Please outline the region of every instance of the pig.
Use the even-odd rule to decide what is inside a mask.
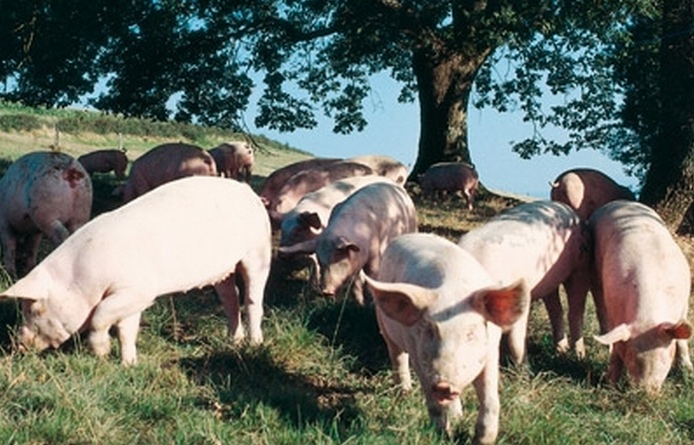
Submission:
[[[327,296],[332,296],[353,278],[353,293],[357,303],[364,304],[363,281],[358,275],[362,268],[367,274],[377,275],[381,257],[389,242],[400,235],[417,231],[417,220],[415,207],[410,197],[404,188],[393,183],[384,182],[371,184],[360,189],[332,209],[327,226],[316,240],[315,250],[319,266],[319,282],[322,293]]]
[[[128,165],[128,160],[125,149],[104,149],[90,152],[78,157],[78,160],[89,174],[98,173],[108,173],[112,171],[118,179],[124,179],[126,170]]]
[[[36,266],[39,245],[44,235],[49,238],[54,245],[60,244],[74,231],[89,220],[91,214],[93,195],[91,179],[82,165],[69,154],[51,151],[36,151],[24,155],[11,164],[0,181],[0,243],[3,254],[3,266],[11,277],[18,277],[17,254],[21,253],[25,263],[21,269],[22,274]]]
[[[588,222],[594,240],[593,295],[602,335],[595,338],[611,348],[607,378],[612,385],[621,378],[625,367],[630,380],[651,395],[659,392],[676,356],[681,367],[692,369],[687,340],[691,337],[692,327],[686,320],[690,293],[690,270],[686,259],[661,218],[654,210],[638,202],[617,200],[601,207],[593,213]]]
[[[259,195],[261,199],[267,208],[275,201],[281,189],[291,177],[300,172],[306,170],[310,170],[316,168],[321,168],[326,165],[343,160],[339,158],[311,158],[305,160],[299,161],[289,164],[274,171],[263,181]]]
[[[508,284],[523,278],[530,289],[532,300],[542,299],[548,312],[557,353],[564,353],[572,348],[580,359],[586,356],[582,332],[585,301],[590,285],[590,238],[580,218],[570,207],[562,203],[550,201],[532,201],[503,211],[484,224],[471,230],[460,238],[458,245],[476,258],[494,280],[503,284]],[[529,314],[524,314],[508,332],[509,353],[513,362],[518,366],[525,361],[525,341]],[[563,311],[557,288],[563,283],[566,290],[569,308],[568,314],[571,338],[571,345],[567,340],[564,331]]]
[[[268,210],[274,228],[278,229],[281,225],[282,220],[287,213],[294,208],[300,199],[306,194],[317,190],[326,185],[338,180],[350,177],[370,175],[373,173],[372,168],[360,163],[343,161],[339,161],[320,167],[300,171],[291,177],[280,190],[272,203],[269,205]]]
[[[495,442],[499,428],[499,345],[503,329],[508,327],[527,312],[530,301],[529,291],[523,280],[506,285],[499,285],[475,258],[452,242],[433,234],[403,234],[389,244],[382,257],[381,266],[376,279],[369,275],[363,276],[374,299],[379,327],[387,346],[394,373],[394,381],[405,390],[411,389],[410,363],[419,379],[431,419],[439,429],[451,434],[456,421],[462,417],[460,394],[470,383],[474,386],[480,406],[475,429],[474,443],[490,444]]]
[[[361,163],[370,167],[376,175],[383,176],[391,180],[397,184],[404,186],[408,176],[408,171],[406,166],[392,157],[381,155],[363,155],[346,159],[345,161]]]
[[[129,176],[123,187],[123,201],[128,202],[141,195],[167,182],[184,177],[193,175],[210,176],[217,176],[216,164],[211,155],[203,149],[194,145],[182,143],[167,143],[155,147],[145,153],[134,161],[131,167]]]
[[[618,199],[635,200],[634,194],[627,188],[619,184],[608,176],[598,170],[587,168],[578,168],[562,172],[551,184],[550,196],[551,200],[565,203],[572,207],[583,220],[587,220],[594,211],[605,203]]]
[[[40,350],[60,345],[77,332],[89,330],[89,343],[96,356],[106,356],[110,350],[109,328],[117,327],[123,365],[131,365],[137,363],[136,340],[141,312],[152,304],[157,296],[213,285],[223,304],[228,320],[229,334],[235,342],[246,337],[239,315],[239,299],[235,284],[236,273],[243,278],[244,301],[251,343],[263,342],[261,327],[263,295],[271,263],[271,233],[267,214],[258,197],[247,184],[218,177],[193,176],[167,183],[111,212],[104,213],[85,224],[33,269],[29,274],[1,293],[0,298],[20,298],[25,320],[19,331],[19,339],[22,347]]]
[[[254,161],[254,154],[251,145],[245,142],[237,141],[235,142],[229,142],[221,144],[216,147],[209,150],[210,155],[214,158],[216,165],[218,175],[228,178],[234,179],[245,182],[249,182],[251,178],[252,169]]]
[[[439,191],[455,193],[459,191],[462,192],[469,210],[472,210],[474,203],[474,198],[478,189],[479,183],[479,177],[475,167],[467,163],[457,162],[442,162],[431,165],[419,178],[420,185],[425,194],[431,194]]]

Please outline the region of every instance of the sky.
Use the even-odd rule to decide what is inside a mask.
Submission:
[[[531,125],[523,123],[521,113],[499,113],[489,108],[481,110],[471,107],[468,116],[469,143],[472,160],[478,171],[482,183],[489,189],[541,198],[549,198],[549,183],[563,171],[578,167],[590,167],[602,171],[619,183],[636,191],[637,179],[624,174],[622,165],[594,150],[584,150],[565,156],[543,155],[525,160],[511,150],[512,142],[518,142],[532,135]],[[259,134],[322,157],[348,157],[365,154],[379,154],[392,156],[410,168],[416,159],[419,136],[419,109],[416,103],[401,104],[397,102],[399,87],[395,81],[384,74],[372,77],[372,93],[364,105],[364,114],[368,124],[364,131],[343,135],[333,133],[331,120],[319,118],[319,125],[314,129],[283,133],[262,128],[256,128],[253,123],[254,113],[252,105],[244,118],[252,134]],[[560,130],[542,132],[545,138],[563,138]],[[251,98],[251,105],[257,101],[257,96]]]

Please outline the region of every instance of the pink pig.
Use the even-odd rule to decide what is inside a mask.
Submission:
[[[529,293],[522,280],[503,286],[496,283],[472,255],[445,239],[432,234],[405,234],[393,240],[383,254],[378,280],[365,276],[366,282],[374,297],[379,327],[387,346],[396,381],[405,390],[411,390],[410,363],[421,384],[431,419],[438,428],[450,434],[462,414],[460,395],[467,386],[473,384],[480,405],[475,430],[474,443],[493,444],[498,436],[500,407],[499,394],[499,345],[502,332],[527,312],[530,301]]]
[[[250,182],[254,158],[253,148],[246,142],[237,141],[235,142],[227,142],[209,150],[209,152],[215,160],[217,171],[220,176],[246,182]]]
[[[126,155],[126,150],[112,149],[105,149],[103,150],[96,150],[78,157],[78,160],[89,174],[95,173],[107,173],[113,171],[118,179],[124,179],[128,163],[128,159]]]
[[[551,184],[550,198],[554,201],[562,202],[571,206],[584,221],[598,208],[608,202],[619,199],[634,200],[634,194],[627,188],[620,185],[603,173],[597,170],[586,168],[578,168],[563,172]]]
[[[637,202],[619,200],[607,204],[595,211],[588,222],[593,234],[595,254],[593,296],[603,335],[597,338],[600,342],[610,346],[610,360],[607,375],[609,382],[614,383],[621,377],[625,366],[628,375],[633,382],[653,394],[659,392],[677,354],[680,366],[691,369],[692,365],[687,342],[692,333],[692,326],[686,321],[690,291],[690,270],[687,260],[658,214],[650,208]]]
[[[137,361],[136,342],[141,312],[152,304],[157,296],[213,285],[222,302],[229,321],[229,334],[235,342],[245,337],[239,314],[240,303],[235,284],[235,272],[244,279],[244,300],[251,342],[258,343],[263,341],[261,328],[263,294],[271,263],[271,234],[268,217],[260,200],[248,185],[216,177],[189,177],[165,184],[117,209],[100,215],[79,229],[23,278],[6,290],[0,296],[21,299],[25,319],[19,334],[21,345],[39,350],[60,345],[77,332],[90,330],[89,343],[96,355],[103,356],[110,352],[109,328],[118,328],[122,362],[130,365]]]
[[[294,162],[278,169],[272,172],[264,181],[259,194],[265,206],[269,208],[272,203],[276,201],[279,192],[289,179],[296,174],[302,171],[316,168],[320,168],[324,166],[342,160],[338,158],[311,158],[305,160]]]
[[[135,160],[131,167],[129,176],[123,188],[123,201],[127,202],[167,182],[184,177],[196,175],[207,176],[218,176],[215,162],[211,155],[203,149],[194,145],[179,143],[168,143],[153,148]]]
[[[25,260],[24,268],[29,270],[36,264],[38,249],[43,235],[47,236],[56,245],[60,244],[75,230],[89,220],[92,206],[92,184],[89,176],[81,164],[67,153],[38,151],[24,155],[11,164],[0,181],[0,239],[3,255],[3,264],[7,272],[13,277],[17,276],[16,255],[21,248]]]
[[[460,162],[441,162],[431,165],[419,178],[420,184],[424,192],[428,194],[440,192],[450,192],[455,193],[461,191],[466,201],[469,210],[473,209],[474,200],[479,184],[479,180],[478,173],[472,165]]]

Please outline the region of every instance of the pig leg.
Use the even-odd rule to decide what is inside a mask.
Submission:
[[[47,235],[56,246],[62,243],[70,234],[69,230],[58,220],[53,220],[50,224],[46,225],[37,225],[43,233]]]
[[[499,425],[500,405],[499,394],[499,358],[498,347],[490,347],[487,362],[482,372],[473,382],[473,383],[479,403],[479,411],[475,428],[475,435],[473,443],[478,444],[490,444],[494,443],[498,435]],[[490,337],[490,345],[497,345],[498,341],[494,342]]]
[[[228,333],[234,343],[239,342],[245,338],[245,333],[241,321],[239,299],[238,292],[235,283],[235,274],[231,274],[221,282],[214,286],[216,292],[223,306],[228,322]]]
[[[614,385],[618,382],[622,375],[624,369],[624,365],[619,353],[615,348],[615,345],[611,345],[611,349],[608,367],[607,374],[607,380],[609,384]]]
[[[3,257],[3,265],[6,271],[11,277],[15,278],[17,277],[16,266],[16,255],[17,239],[9,233],[9,229],[4,228],[0,236],[0,240]]]
[[[270,269],[271,257],[268,255],[269,249],[261,248],[257,252],[253,252],[237,266],[237,271],[241,273],[245,286],[244,301],[250,340],[251,344],[259,344],[263,342],[263,336],[261,326],[263,314],[263,303],[265,287],[269,275]]]
[[[688,344],[688,340],[676,340],[676,348],[677,360],[678,366],[682,369],[687,369],[691,370],[693,367],[690,357],[689,349]]]
[[[529,319],[529,306],[525,310],[525,314],[520,317],[512,326],[509,330],[507,337],[509,352],[511,359],[515,366],[520,366],[524,364],[526,359],[526,345],[527,327]]]
[[[141,311],[134,314],[119,321],[116,325],[118,329],[118,335],[121,351],[121,363],[124,365],[135,365],[137,362],[136,342],[139,330],[141,314]]]
[[[24,250],[24,262],[23,266],[24,272],[28,272],[36,266],[37,260],[40,243],[42,239],[42,234],[39,232],[35,234],[27,235],[22,243]]]
[[[396,344],[388,335],[386,330],[382,327],[381,312],[378,308],[376,312],[379,329],[386,344],[393,371],[393,379],[395,384],[401,387],[402,391],[410,391],[412,388],[412,384],[409,363],[409,354]]]
[[[575,274],[569,278],[565,284],[567,295],[569,309],[568,314],[571,342],[577,358],[581,359],[585,358],[585,347],[583,337],[584,315],[586,298],[589,286],[589,277],[583,274]]]
[[[558,287],[547,295],[543,297],[543,301],[549,316],[556,352],[560,354],[565,354],[570,349],[564,326],[563,311],[559,295]]]

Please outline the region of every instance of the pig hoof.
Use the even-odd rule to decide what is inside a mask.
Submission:
[[[104,334],[100,334],[92,333],[89,338],[89,343],[92,350],[96,356],[101,357],[107,356],[110,352],[111,349],[110,340],[108,333]]]
[[[556,345],[555,349],[556,353],[560,355],[564,355],[568,353],[570,349],[568,340],[565,338],[561,339]]]

